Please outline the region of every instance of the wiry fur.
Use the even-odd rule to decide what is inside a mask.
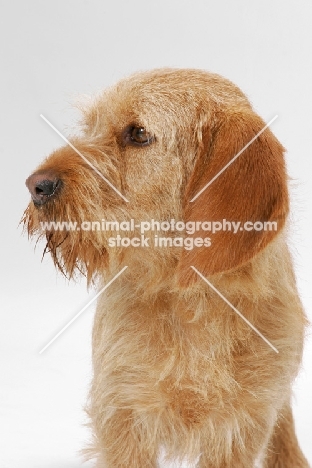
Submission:
[[[282,147],[268,129],[192,205],[189,201],[264,125],[239,89],[220,76],[194,70],[157,70],[134,75],[122,81],[98,97],[85,112],[82,134],[72,142],[105,177],[131,201],[126,204],[69,146],[56,151],[39,167],[38,171],[52,171],[63,181],[62,191],[38,209],[31,203],[25,212],[25,222],[31,235],[45,235],[55,263],[71,277],[77,269],[86,273],[89,281],[98,276],[101,285],[107,282],[127,264],[127,269],[101,296],[98,302],[93,331],[93,380],[87,409],[94,436],[94,444],[89,453],[96,458],[96,468],[156,468],[160,448],[164,447],[169,458],[196,460],[200,454],[198,468],[251,468],[260,462],[264,468],[307,468],[308,464],[298,447],[290,409],[291,385],[300,365],[306,319],[297,293],[294,275],[283,229],[288,210],[287,186]],[[58,232],[40,232],[39,220],[100,220],[109,220],[223,220],[278,220],[278,233],[221,233],[214,236],[211,248],[194,248],[191,252],[175,248],[108,248],[108,238],[114,233],[94,231]],[[129,123],[143,126],[156,137],[155,142],[147,147],[137,148],[121,144],[121,132]],[[278,355],[191,269],[192,264],[279,350]]]

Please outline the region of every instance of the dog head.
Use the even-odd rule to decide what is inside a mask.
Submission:
[[[107,267],[113,255],[122,262],[126,249],[109,249],[108,240],[111,233],[103,230],[57,230],[52,226],[43,226],[41,222],[76,222],[78,227],[85,221],[118,220],[181,220],[185,222],[197,222],[198,229],[190,237],[207,238],[207,233],[203,228],[203,221],[218,222],[225,220],[247,223],[275,221],[278,229],[274,231],[255,230],[221,231],[211,236],[211,246],[200,245],[189,250],[173,248],[170,254],[181,285],[188,285],[198,278],[190,267],[194,266],[206,276],[238,268],[249,261],[267,245],[284,226],[288,210],[288,197],[282,146],[267,127],[264,131],[265,123],[254,112],[243,93],[232,83],[217,75],[195,70],[179,70],[165,69],[137,74],[123,80],[97,97],[85,111],[81,135],[71,140],[70,144],[52,153],[26,182],[33,198],[25,213],[24,220],[30,235],[46,236],[47,246],[57,266],[71,276],[76,269],[86,272],[89,279]],[[162,249],[161,256],[166,257]]]

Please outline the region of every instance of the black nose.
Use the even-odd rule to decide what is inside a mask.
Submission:
[[[62,184],[60,179],[53,173],[49,171],[49,172],[38,171],[30,176],[26,181],[26,185],[31,193],[32,199],[35,205],[39,206],[44,204],[58,193],[60,188]]]

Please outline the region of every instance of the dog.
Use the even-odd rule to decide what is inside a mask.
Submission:
[[[131,75],[91,100],[82,110],[79,134],[51,154],[25,182],[33,198],[22,217],[29,235],[43,238],[57,268],[70,278],[82,273],[101,290],[95,315],[92,340],[93,379],[86,409],[94,437],[87,456],[95,458],[96,468],[157,468],[160,450],[165,450],[167,459],[187,460],[200,468],[308,468],[308,463],[297,442],[291,408],[292,383],[299,370],[307,321],[297,292],[291,257],[287,245],[288,187],[283,147],[237,86],[217,74],[191,69],[158,69]],[[50,223],[76,222],[77,229],[56,229],[57,225]],[[276,229],[263,229],[268,223]]]

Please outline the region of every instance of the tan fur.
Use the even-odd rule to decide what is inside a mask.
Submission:
[[[236,86],[220,76],[196,70],[177,70],[165,69],[137,74],[125,79],[95,99],[85,111],[81,136],[74,138],[71,143],[129,200],[128,204],[117,194],[68,146],[54,152],[35,172],[60,179],[63,185],[58,193],[41,206],[28,205],[24,218],[30,235],[47,236],[47,245],[57,266],[71,278],[77,270],[84,272],[90,281],[98,279],[101,287],[125,266],[129,266],[99,298],[93,331],[93,380],[87,409],[95,442],[88,453],[96,459],[96,468],[156,468],[159,451],[163,446],[169,458],[195,460],[200,455],[198,468],[252,468],[261,459],[266,468],[307,468],[308,464],[297,443],[290,410],[291,386],[300,366],[306,320],[297,292],[284,226],[288,211],[287,179],[285,171],[282,147],[268,128],[194,203],[189,201],[266,124],[252,110],[246,98]],[[278,232],[258,232],[218,233],[213,236],[211,247],[198,247],[193,249],[145,247],[110,248],[107,240],[115,233],[102,231],[42,232],[39,221],[92,220],[108,220],[217,220],[250,221],[278,220]],[[145,127],[156,139],[144,148],[123,143],[122,134],[127,125]],[[190,268],[194,266],[278,349],[278,355]],[[189,237],[207,237],[207,232],[198,232]],[[177,232],[164,232],[165,236],[179,236]]]

